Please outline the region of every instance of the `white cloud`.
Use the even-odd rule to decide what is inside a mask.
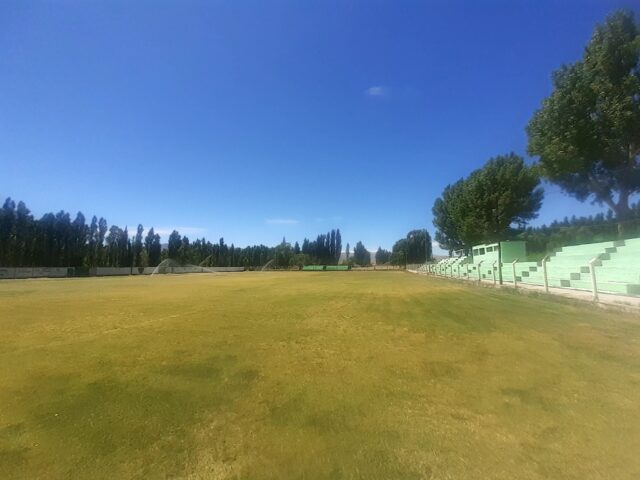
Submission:
[[[274,225],[292,225],[297,224],[300,222],[299,221],[295,219],[285,218],[268,218],[264,220],[267,224]]]
[[[162,237],[169,236],[173,230],[177,230],[181,235],[199,235],[206,232],[205,228],[196,227],[180,226],[174,227],[163,227],[155,229],[154,228],[154,232]]]
[[[389,90],[387,87],[383,86],[372,86],[365,90],[365,94],[368,96],[375,97],[384,97],[388,95],[389,94]]]

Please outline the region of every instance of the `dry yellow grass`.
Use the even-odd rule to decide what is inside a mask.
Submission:
[[[289,478],[438,479],[585,479],[640,479],[640,327],[633,316],[394,272],[300,273],[296,272],[54,280],[4,281],[0,285],[0,478],[92,478],[285,479]]]

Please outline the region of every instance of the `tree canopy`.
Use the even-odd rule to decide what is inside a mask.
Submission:
[[[451,252],[464,248],[464,242],[461,235],[458,221],[464,214],[464,199],[463,194],[464,184],[464,180],[462,179],[454,183],[445,187],[441,197],[436,199],[432,210],[434,227],[436,227],[435,240],[439,243],[440,247]]]
[[[370,254],[363,245],[361,241],[358,241],[356,245],[353,250],[353,254],[352,258],[354,263],[361,266],[367,266],[371,264],[371,258]]]
[[[631,12],[617,12],[609,17],[603,25],[598,25],[580,61],[560,68],[553,75],[554,90],[534,115],[527,127],[529,154],[538,156],[542,174],[569,194],[582,201],[591,198],[594,202],[607,205],[621,221],[629,216],[629,197],[640,191],[640,31]]]
[[[527,224],[529,220],[536,218],[541,205],[544,193],[540,185],[540,179],[534,167],[526,165],[523,158],[511,153],[490,159],[483,167],[472,172],[467,179],[462,179],[452,185],[448,185],[443,192],[442,196],[435,201],[432,211],[437,232],[435,237],[442,248],[451,251],[472,246],[479,243],[499,240],[505,236],[513,223],[521,227]]]
[[[127,227],[123,229],[116,225],[109,226],[106,219],[93,216],[89,225],[81,211],[74,218],[67,212],[47,213],[39,219],[35,219],[24,203],[7,198],[0,209],[0,267],[136,267],[157,266],[163,259],[172,258],[184,264],[194,264],[206,266],[243,266],[247,268],[257,268],[273,259],[275,266],[286,268],[291,266],[315,263],[338,264],[341,248],[341,233],[338,229],[319,235],[315,241],[304,239],[302,249],[297,242],[293,248],[285,239],[277,246],[254,245],[241,248],[226,244],[224,238],[212,243],[204,238],[198,238],[192,241],[175,230],[171,232],[165,249],[162,244],[160,236],[151,228],[146,231],[141,223],[130,236]]]
[[[432,242],[431,237],[427,231],[422,229],[416,229],[409,232],[406,237],[397,241],[392,248],[391,257],[391,263],[398,265],[424,263],[432,258]]]
[[[391,252],[380,247],[379,247],[377,251],[376,250],[375,258],[376,264],[379,265],[385,264],[390,262],[391,256]]]

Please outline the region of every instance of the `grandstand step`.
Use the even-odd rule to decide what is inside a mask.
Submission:
[[[547,269],[548,275],[553,276],[568,276],[572,273],[574,273],[581,268],[581,267],[577,265],[572,267],[561,268],[549,266]]]
[[[599,292],[606,293],[629,295],[640,295],[640,284],[632,284],[621,282],[604,282],[598,281],[597,286]],[[591,282],[583,280],[577,281],[567,281],[565,280],[560,283],[563,288],[570,288],[591,291],[593,287]]]
[[[521,283],[533,285],[544,285],[544,281],[541,279],[534,279],[524,278]]]
[[[637,239],[631,239],[623,241],[625,242],[624,249],[626,249],[630,251],[638,251],[640,248],[640,238],[635,238]]]
[[[622,251],[612,256],[607,262],[617,263],[620,262],[627,263],[629,262],[635,264],[640,264],[640,252],[636,253],[637,252],[628,252],[625,250],[620,250]]]
[[[598,292],[608,293],[628,295],[640,295],[640,284],[631,284],[610,282],[598,283]]]
[[[595,273],[598,281],[608,281],[624,283],[633,284],[640,282],[640,274],[636,272],[630,272],[626,274],[612,274],[609,272],[601,272],[603,271]]]
[[[535,283],[542,283],[544,282],[544,278],[542,276],[530,277],[522,277],[522,279],[524,282]]]
[[[598,254],[593,254],[577,256],[573,256],[557,257],[548,263],[557,265],[564,264],[570,264],[574,265],[577,263],[587,264],[595,258],[599,261],[608,260],[611,258],[611,254],[605,253]]]

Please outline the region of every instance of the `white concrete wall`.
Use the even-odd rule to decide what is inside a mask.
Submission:
[[[29,267],[22,267],[18,268],[0,268],[0,279],[14,279],[37,278],[47,277],[48,278],[59,278],[67,276],[68,270],[66,267],[37,267],[33,268]]]
[[[68,273],[67,267],[44,267],[24,268],[0,267],[0,279],[7,279],[40,278],[44,277],[51,278],[58,278],[67,277]],[[126,267],[98,267],[90,269],[90,276],[109,276],[138,275],[151,275],[154,271],[156,267],[146,267],[142,269]],[[161,273],[172,273],[176,274],[218,272],[237,272],[244,271],[244,267],[209,267],[187,266],[185,267],[165,267],[161,268]]]
[[[243,267],[202,267],[206,270],[204,271],[225,272],[241,272],[245,270],[245,268]]]
[[[33,278],[46,277],[53,278],[57,278],[66,277],[68,274],[68,269],[65,267],[35,267],[32,269],[31,275]]]
[[[0,268],[0,279],[11,279],[15,278],[15,268]]]
[[[131,271],[131,267],[96,267],[95,270],[95,275],[100,276],[109,276],[126,275],[130,275]]]

